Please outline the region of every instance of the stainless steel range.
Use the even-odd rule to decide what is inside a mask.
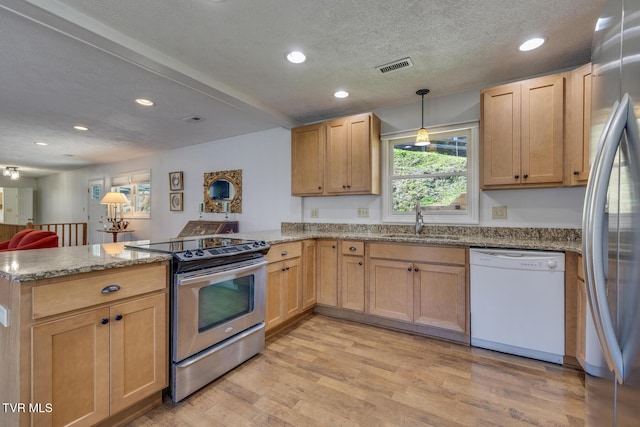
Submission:
[[[130,249],[172,254],[171,291],[171,336],[170,397],[175,402],[179,401],[260,352],[264,347],[265,335],[266,261],[264,257],[270,246],[263,241],[250,241],[231,238],[207,237],[187,237],[169,241],[144,244],[125,245]]]

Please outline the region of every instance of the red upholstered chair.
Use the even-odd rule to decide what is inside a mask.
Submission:
[[[0,242],[0,252],[8,251],[34,249],[49,248],[58,247],[58,237],[55,232],[40,230],[28,229],[24,229],[15,234],[10,240],[4,242]]]

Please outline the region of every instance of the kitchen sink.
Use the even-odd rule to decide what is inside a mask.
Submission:
[[[389,234],[382,234],[381,237],[398,238],[424,239],[445,240],[459,240],[460,238],[459,236],[445,235],[429,235],[419,234],[421,235],[402,233],[393,233]]]

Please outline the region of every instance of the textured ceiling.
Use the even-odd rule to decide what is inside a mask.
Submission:
[[[282,126],[286,127],[396,105],[419,102],[415,90],[427,86],[434,97],[576,66],[589,61],[593,28],[605,0],[486,0],[480,1],[442,0],[225,0],[0,0],[0,166],[19,166],[24,176],[40,176],[95,164],[148,155],[161,151]],[[383,75],[374,67],[409,56],[415,66]],[[534,34],[549,38],[538,51],[519,53],[516,46]],[[308,62],[295,66],[284,61],[285,53],[295,47],[307,53]],[[134,97],[147,97],[157,101],[157,106],[148,110],[131,103]],[[352,95],[342,101],[331,96],[336,89],[345,89]],[[71,127],[81,122],[92,130],[81,134]],[[194,115],[205,120],[189,124],[183,119]],[[46,147],[35,146],[36,140],[49,143]]]

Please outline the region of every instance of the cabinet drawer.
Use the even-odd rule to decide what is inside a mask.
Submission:
[[[106,303],[142,294],[167,288],[168,280],[168,273],[166,264],[150,264],[152,265],[139,266],[92,274],[88,274],[78,278],[46,285],[37,286],[32,289],[33,318],[36,319],[100,304]],[[106,287],[117,285],[119,289],[111,292],[103,293]]]
[[[369,256],[372,258],[379,258],[423,262],[449,264],[466,265],[466,248],[460,248],[399,244],[388,244],[370,243]]]
[[[268,263],[276,262],[301,256],[302,252],[302,244],[301,240],[296,242],[282,243],[280,244],[272,245],[269,251],[266,256]]]
[[[584,273],[583,260],[582,255],[578,255],[577,262],[577,274],[578,278],[584,281]]]
[[[342,241],[341,245],[342,247],[341,251],[343,255],[351,255],[364,256],[364,242],[352,241]]]

